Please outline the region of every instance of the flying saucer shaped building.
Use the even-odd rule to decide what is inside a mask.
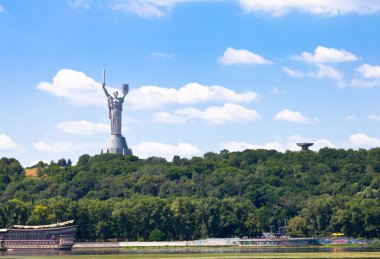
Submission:
[[[309,147],[313,145],[315,143],[309,143],[305,142],[303,143],[296,143],[296,145],[301,147],[302,149],[300,150],[309,150]]]

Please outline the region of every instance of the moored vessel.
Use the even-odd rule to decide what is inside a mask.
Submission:
[[[75,242],[76,231],[78,226],[73,224],[73,220],[68,221],[55,224],[31,226],[25,225],[14,225],[12,228],[0,229],[0,250],[12,250],[35,249],[49,249],[70,250]]]
[[[315,238],[295,238],[287,237],[285,238],[268,238],[246,239],[239,239],[237,243],[243,246],[302,246],[319,245],[318,240]]]
[[[319,245],[318,239],[314,238],[301,238],[291,237],[285,234],[285,227],[283,227],[281,232],[275,233],[264,233],[262,237],[260,238],[247,238],[239,239],[237,243],[243,246],[302,246]]]

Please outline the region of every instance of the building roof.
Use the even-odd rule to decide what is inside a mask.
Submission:
[[[11,228],[24,229],[35,229],[52,228],[61,227],[72,224],[75,221],[73,220],[69,220],[71,221],[67,221],[54,224],[44,225],[37,225],[33,226],[27,225],[15,225]]]

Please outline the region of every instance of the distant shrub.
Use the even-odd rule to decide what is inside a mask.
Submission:
[[[149,240],[152,241],[164,241],[165,239],[165,233],[164,233],[159,229],[155,228],[154,231],[153,229],[149,236]]]

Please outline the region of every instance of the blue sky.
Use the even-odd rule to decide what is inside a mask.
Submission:
[[[281,1],[255,0],[64,0],[19,1],[0,0],[0,157],[16,157],[26,167],[40,161],[48,161],[69,158],[75,162],[81,154],[98,154],[106,141],[110,129],[105,96],[101,89],[102,70],[106,68],[106,84],[110,91],[118,90],[123,83],[130,84],[130,91],[125,101],[123,116],[123,133],[134,154],[140,157],[160,156],[171,160],[174,154],[183,157],[200,156],[208,151],[219,152],[223,149],[235,151],[251,148],[267,148],[281,151],[298,149],[295,142],[312,141],[314,150],[324,147],[354,149],[380,147],[380,53],[379,48],[380,0],[285,0]]]

